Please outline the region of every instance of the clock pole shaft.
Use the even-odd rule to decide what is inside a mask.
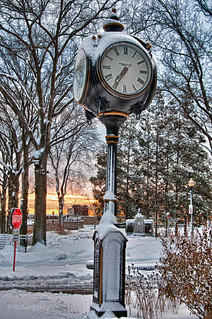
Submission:
[[[102,316],[107,310],[112,311],[117,318],[127,317],[127,311],[125,308],[125,279],[126,257],[126,244],[127,240],[122,231],[117,227],[117,222],[116,218],[117,212],[116,183],[117,153],[117,146],[119,138],[119,129],[128,116],[126,113],[115,111],[100,113],[99,118],[101,122],[105,125],[106,129],[107,155],[106,189],[106,191],[104,198],[105,203],[104,212],[99,225],[95,232],[93,237],[94,243],[94,279],[93,302],[90,308],[95,311],[98,317]]]
[[[118,135],[107,135],[106,138],[107,146],[108,144],[107,151],[107,164],[106,185],[106,194],[105,207],[105,211],[109,210],[112,211],[115,216],[117,216],[117,201],[116,197],[117,193],[117,179],[116,175],[117,165],[117,147],[118,139],[119,139]],[[107,199],[107,195],[111,197],[109,201]]]
[[[116,176],[117,166],[117,146],[119,138],[118,133],[119,133],[119,129],[123,123],[124,123],[128,116],[127,114],[120,112],[109,112],[107,113],[100,114],[99,118],[101,122],[105,125],[106,129],[106,141],[108,146],[107,149],[107,161],[106,184],[106,192],[104,197],[105,205],[104,214],[108,211],[117,217],[117,180]]]

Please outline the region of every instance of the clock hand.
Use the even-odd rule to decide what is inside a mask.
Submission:
[[[125,63],[119,62],[119,63],[121,66],[125,66],[129,68],[132,64],[130,63]]]
[[[128,67],[124,67],[120,74],[120,75],[117,76],[115,80],[114,85],[113,84],[114,89],[116,89],[120,81],[126,73],[128,71]]]

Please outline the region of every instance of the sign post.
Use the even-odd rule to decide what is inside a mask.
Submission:
[[[19,208],[15,208],[12,210],[11,217],[11,225],[13,228],[13,232],[14,250],[13,268],[13,271],[15,271],[15,267],[16,253],[17,242],[19,241],[19,230],[21,226],[22,222],[22,213],[20,209]]]

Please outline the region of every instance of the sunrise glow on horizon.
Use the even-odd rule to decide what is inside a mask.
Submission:
[[[68,208],[71,208],[71,206],[76,205],[87,205],[89,210],[89,214],[90,216],[91,205],[96,202],[95,201],[95,200],[85,195],[73,194],[66,194],[65,197],[64,210],[64,214],[68,214],[67,213]],[[57,215],[59,214],[59,208],[58,210],[59,205],[57,193],[50,192],[48,193],[47,194],[47,214],[50,215],[54,214]],[[28,196],[28,202],[29,214],[34,214],[34,206],[35,194],[33,193]]]

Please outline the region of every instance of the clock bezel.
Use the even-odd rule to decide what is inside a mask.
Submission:
[[[138,44],[132,43],[134,42],[124,41],[118,41],[109,45],[103,52],[99,58],[97,62],[97,74],[101,84],[105,90],[114,96],[119,98],[126,99],[134,99],[144,94],[149,88],[151,84],[153,77],[153,65],[148,53],[145,48],[144,48]],[[123,94],[115,90],[108,84],[103,75],[101,70],[102,60],[106,52],[111,48],[120,45],[127,45],[133,47],[133,46],[138,48],[138,51],[142,51],[149,63],[150,67],[150,73],[149,80],[145,87],[140,91],[138,93],[132,94]]]
[[[88,91],[90,80],[91,66],[91,62],[89,58],[86,54],[85,50],[81,48],[79,52],[80,55],[82,51],[83,52],[85,59],[85,65],[86,67],[85,71],[84,84],[82,92],[79,99],[76,99],[75,94],[74,95],[74,99],[75,99],[77,103],[82,104],[85,100]],[[77,63],[77,59],[76,61],[74,75],[75,76],[76,69]],[[73,92],[74,90],[74,84],[73,86]],[[76,81],[74,77],[74,82]]]

